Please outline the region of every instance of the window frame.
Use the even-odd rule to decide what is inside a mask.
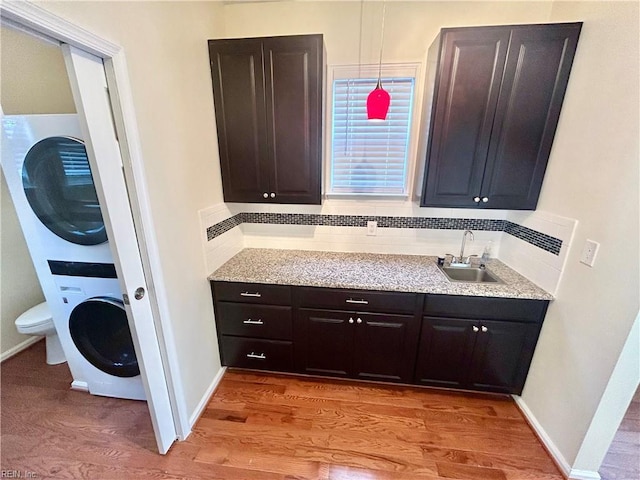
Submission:
[[[379,70],[378,64],[360,65],[330,65],[327,72],[325,125],[327,125],[325,139],[325,179],[323,183],[324,197],[330,199],[367,199],[406,200],[411,198],[418,152],[419,137],[422,108],[422,65],[418,62],[411,63],[383,63],[381,67],[381,77],[414,77],[414,89],[412,110],[410,121],[405,184],[403,193],[332,192],[331,185],[333,158],[333,100],[334,80],[365,78],[377,78]]]

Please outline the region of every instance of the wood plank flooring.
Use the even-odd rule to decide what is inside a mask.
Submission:
[[[607,454],[599,471],[602,480],[636,480],[640,479],[640,387],[636,392],[632,401],[615,436]]]
[[[325,380],[228,370],[188,440],[174,444],[167,456],[158,456],[146,403],[99,397],[69,390],[71,378],[67,366],[47,366],[44,361],[44,345],[40,343],[1,364],[1,470],[35,473],[35,478],[82,479],[351,480],[559,480],[564,479],[509,397],[449,392],[432,389]]]

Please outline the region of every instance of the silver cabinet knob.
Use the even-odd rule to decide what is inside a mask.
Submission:
[[[481,329],[482,332],[485,333],[489,330],[488,329],[486,326],[482,326]]]
[[[481,199],[479,199],[481,198],[477,196],[473,198],[474,202],[479,203]]]
[[[361,318],[357,318],[356,322],[359,324],[363,323],[362,322],[362,319]]]
[[[353,318],[349,318],[349,323],[352,324],[354,323],[354,319]]]
[[[267,192],[264,192],[263,195],[264,198],[268,198],[269,196]]]
[[[477,333],[479,330],[480,329],[476,326],[473,326],[472,328],[473,332]]]
[[[277,195],[273,192],[271,192],[270,196],[271,198],[275,198],[276,196]]]
[[[482,200],[483,203],[487,203],[489,201],[488,197],[483,197]]]
[[[145,295],[145,289],[142,287],[140,287],[136,289],[134,293],[134,298],[137,300],[141,300]]]

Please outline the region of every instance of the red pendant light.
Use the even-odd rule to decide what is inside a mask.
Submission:
[[[390,96],[388,92],[382,88],[381,81],[381,71],[382,53],[384,34],[384,24],[386,7],[386,3],[383,3],[381,35],[379,65],[379,73],[377,85],[370,93],[367,98],[367,115],[369,120],[374,120],[385,121],[390,105]]]
[[[367,98],[367,115],[369,120],[386,120],[387,115],[390,103],[390,96],[388,92],[382,88],[380,79],[379,77],[377,85],[369,94]]]

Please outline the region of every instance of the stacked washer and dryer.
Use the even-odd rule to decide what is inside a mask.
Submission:
[[[144,400],[145,396],[137,360],[113,260],[77,116],[73,115],[48,115],[2,116],[2,166],[23,232],[63,350],[73,377],[72,388],[88,391],[95,395]]]

